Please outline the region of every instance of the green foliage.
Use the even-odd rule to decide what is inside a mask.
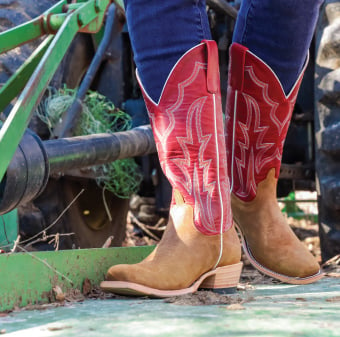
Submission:
[[[116,108],[113,103],[104,96],[94,91],[89,91],[86,96],[82,105],[82,112],[79,124],[76,128],[75,136],[102,133],[111,133],[129,130],[132,124],[130,116],[124,112]],[[119,160],[106,164],[92,167],[97,177],[97,181],[99,185],[115,194],[117,196],[123,198],[128,198],[137,191],[141,182],[142,178],[139,168],[133,159],[129,158]],[[45,98],[39,106],[36,112],[38,116],[48,127],[52,137],[55,137],[54,130],[56,125],[60,123],[63,115],[71,105],[75,98],[76,90],[64,87],[58,90],[49,89]]]

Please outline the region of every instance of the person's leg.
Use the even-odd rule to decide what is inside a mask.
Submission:
[[[143,0],[129,0],[126,4],[129,31],[131,36],[137,67],[137,74],[148,111],[156,143],[161,166],[174,190],[174,196],[170,211],[169,222],[161,241],[151,255],[141,262],[133,265],[119,265],[111,267],[107,274],[107,280],[101,283],[102,289],[118,293],[150,295],[160,297],[177,295],[196,291],[198,286],[217,288],[226,288],[235,287],[239,279],[242,264],[240,262],[240,244],[232,222],[230,203],[230,192],[227,168],[219,79],[218,53],[216,42],[209,40],[199,41],[208,35],[208,24],[206,18],[204,1],[182,0],[157,1]]]
[[[243,0],[238,16],[233,38],[233,42],[239,43],[247,48],[270,66],[278,77],[283,87],[286,94],[288,94],[300,74],[306,60],[307,53],[313,36],[320,6],[323,0],[301,0],[297,1],[291,0]]]
[[[320,3],[320,0],[244,0],[240,11],[235,33],[234,42],[230,50],[230,66],[227,105],[227,134],[226,138],[232,189],[232,208],[234,219],[243,234],[245,251],[254,266],[262,272],[286,282],[300,284],[313,282],[321,277],[319,266],[305,246],[300,243],[286,222],[278,206],[276,198],[276,187],[279,174],[284,142],[306,63],[308,49],[312,36]]]
[[[134,59],[142,82],[149,96],[157,103],[164,84],[171,70],[180,57],[187,51],[205,39],[211,39],[209,25],[206,13],[205,1],[201,0],[178,0],[170,1],[148,0],[125,0],[125,5],[128,29],[134,53]]]

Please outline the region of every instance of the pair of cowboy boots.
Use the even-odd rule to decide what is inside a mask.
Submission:
[[[302,74],[289,95],[285,95],[278,79],[269,67],[246,48],[238,44],[233,44],[230,51],[230,63],[226,121],[227,135],[225,139],[219,80],[218,51],[215,42],[206,40],[183,54],[170,73],[158,102],[153,101],[140,83],[148,111],[162,168],[173,188],[173,196],[168,225],[160,242],[152,253],[140,263],[129,265],[115,265],[108,270],[106,280],[101,283],[102,290],[123,294],[165,297],[195,292],[198,288],[215,289],[236,288],[242,268],[240,243],[233,221],[240,231],[243,247],[249,259],[257,269],[284,282],[300,284],[314,282],[322,276],[318,263],[306,248],[300,243],[284,220],[276,201],[276,185],[281,161],[282,149]]]

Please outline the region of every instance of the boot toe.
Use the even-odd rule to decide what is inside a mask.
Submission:
[[[285,252],[285,254],[278,254],[274,252],[269,252],[267,249],[267,254],[252,254],[250,250],[247,250],[250,254],[249,258],[255,267],[269,276],[274,277],[289,283],[289,279],[303,279],[313,277],[320,273],[320,267],[314,256],[301,245],[300,252],[295,246],[290,250]]]
[[[303,278],[309,277],[314,275],[320,272],[320,266],[319,264],[314,257],[309,251],[308,254],[306,253],[305,259],[303,259],[296,277]]]
[[[292,240],[291,244],[286,251],[284,255],[286,258],[282,260],[282,264],[279,269],[279,273],[292,277],[299,278],[307,278],[319,273],[320,267],[314,256],[311,253],[301,242],[294,238],[296,240]]]
[[[105,279],[108,281],[129,281],[129,274],[131,274],[131,265],[121,264],[119,265],[115,265],[109,268],[107,272],[106,277]]]

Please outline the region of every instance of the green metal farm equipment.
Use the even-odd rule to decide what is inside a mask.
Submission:
[[[24,63],[0,89],[0,110],[8,112],[1,115],[3,121],[0,133],[0,151],[1,155],[0,170],[1,189],[0,198],[0,214],[5,214],[13,210],[18,206],[36,198],[45,188],[50,176],[63,176],[72,171],[73,175],[80,176],[79,170],[89,166],[103,164],[118,159],[151,153],[155,151],[152,135],[149,127],[140,127],[125,133],[93,135],[69,139],[82,111],[82,102],[106,53],[114,34],[122,30],[123,24],[123,11],[119,2],[100,1],[60,1],[40,16],[26,23],[2,33],[0,37],[0,53],[4,53],[27,42],[43,37],[45,38]],[[34,110],[42,98],[46,89],[58,70],[73,42],[79,33],[90,35],[97,46],[97,51],[89,64],[83,65],[86,69],[79,72],[77,81],[81,81],[75,100],[64,116],[62,125],[60,126],[59,139],[50,139],[43,141],[33,132],[26,130],[33,115]],[[13,227],[15,222],[9,223],[15,216],[15,210],[14,215],[1,217],[7,227]],[[80,61],[76,59],[72,61],[75,68]],[[9,111],[8,107],[15,98],[14,105]],[[104,31],[103,26],[104,18],[108,22]],[[120,210],[126,209],[126,200]],[[64,72],[71,71],[68,67]],[[92,225],[94,230],[99,229]]]
[[[117,33],[122,31],[124,23],[124,14],[121,1],[99,0],[77,1],[64,1],[58,2],[40,16],[0,34],[0,55],[26,43],[37,40],[41,43],[36,47],[31,55],[13,74],[0,89],[0,109],[1,113],[0,146],[1,159],[0,164],[0,243],[2,252],[10,252],[0,256],[0,273],[7,276],[2,279],[0,299],[0,311],[38,301],[49,301],[53,285],[68,283],[67,287],[80,287],[85,276],[97,283],[104,277],[105,269],[118,257],[117,262],[123,261],[132,262],[140,259],[151,248],[133,250],[71,250],[62,252],[11,254],[11,250],[26,251],[16,240],[19,233],[19,218],[17,208],[28,203],[39,196],[44,190],[51,176],[59,178],[68,175],[79,177],[87,167],[108,163],[120,159],[145,155],[156,152],[151,130],[149,126],[140,126],[124,132],[97,134],[73,137],[73,130],[83,109],[82,103],[109,48]],[[78,71],[77,78],[72,85],[77,87],[74,102],[63,116],[58,139],[49,139],[43,140],[34,132],[26,128],[32,121],[34,110],[43,98],[47,88],[57,75],[65,77],[65,67],[71,74],[70,64],[64,64],[70,52],[78,56],[84,49],[77,53],[76,46],[72,45],[79,35],[86,42],[81,45],[89,48],[88,37],[96,50],[93,57]],[[97,234],[104,227],[96,218],[84,234],[94,241]],[[116,197],[116,206],[126,222],[127,201]],[[113,229],[109,228],[100,235],[101,244],[95,243],[100,248]],[[80,260],[85,264],[81,274],[70,276],[71,270],[77,270]],[[82,61],[76,58],[70,63],[74,68]],[[9,278],[22,279],[19,283],[8,282]],[[93,265],[90,271],[86,271],[85,265]],[[125,232],[125,223],[120,226]],[[55,202],[52,197],[48,203]],[[33,269],[36,262],[38,270]],[[40,276],[45,280],[43,285]],[[47,229],[43,228],[44,236]],[[64,73],[60,73],[61,66]]]

